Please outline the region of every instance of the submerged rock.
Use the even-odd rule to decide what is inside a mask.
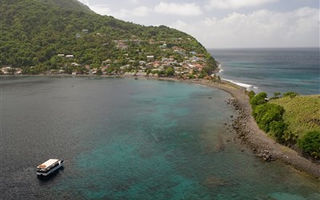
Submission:
[[[212,187],[223,186],[227,185],[227,182],[225,180],[215,177],[211,176],[213,177],[209,177],[204,181],[204,185],[206,185],[208,187]]]

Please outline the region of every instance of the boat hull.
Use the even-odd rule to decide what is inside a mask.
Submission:
[[[35,173],[38,175],[36,176],[40,176],[44,177],[48,176],[52,174],[58,170],[63,167],[63,163],[59,163],[58,165],[46,172],[39,172]]]

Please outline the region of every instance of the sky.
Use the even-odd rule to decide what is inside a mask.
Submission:
[[[98,14],[112,16],[116,18],[144,25],[165,25],[185,32],[191,35],[197,39],[207,48],[247,48],[302,47],[319,47],[319,33],[320,25],[319,0],[169,0],[82,0],[78,0],[90,7],[94,11]]]

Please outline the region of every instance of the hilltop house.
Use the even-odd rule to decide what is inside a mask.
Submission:
[[[153,61],[154,60],[154,56],[153,55],[149,55],[148,57],[147,55],[147,60],[149,61]]]
[[[74,55],[67,55],[64,57],[69,58],[74,58]]]
[[[72,65],[70,66],[74,66],[77,67],[81,65],[75,62],[74,62],[70,64]]]

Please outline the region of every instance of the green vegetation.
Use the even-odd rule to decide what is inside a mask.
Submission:
[[[171,77],[169,76],[173,76],[175,73],[175,72],[173,67],[168,67],[165,71],[165,75]]]
[[[283,117],[284,111],[283,107],[280,106],[275,104],[265,103],[255,107],[253,111],[253,115],[257,122],[260,128],[266,132],[268,132],[272,134],[277,140],[277,141],[281,142],[285,139],[283,139],[283,134],[286,128],[286,125],[284,124]]]
[[[293,98],[297,96],[298,96],[298,94],[294,92],[287,92],[283,94],[283,97],[288,97]]]
[[[284,135],[287,129],[287,125],[285,123],[283,119],[283,115],[285,111],[284,108],[278,105],[269,103],[266,102],[267,94],[263,92],[254,96],[254,94],[249,92],[249,96],[251,96],[250,101],[251,104],[253,109],[253,116],[256,120],[258,125],[261,129],[275,137],[277,141],[282,143],[289,140],[287,139],[289,138],[285,138]]]
[[[249,91],[251,92],[248,92],[248,95],[250,99],[250,100],[257,94],[253,91]]]
[[[268,102],[266,100],[266,93],[260,93],[254,96],[251,95],[250,102],[253,109],[253,115],[257,122],[260,128],[275,138],[278,142],[289,145],[297,145],[302,151],[316,159],[320,159],[320,95],[308,96],[300,96],[296,93],[292,92],[284,93],[282,97],[274,98]]]
[[[299,138],[301,138],[308,132],[316,131],[320,131],[320,95],[315,95],[311,96],[297,96],[293,98],[289,97],[289,96],[274,100],[269,102],[275,104],[282,106],[285,110],[284,119],[289,124],[288,128],[290,132]]]
[[[204,67],[204,71],[209,75],[217,66],[216,62],[200,43],[193,37],[177,30],[163,26],[156,27],[150,26],[148,27],[118,20],[110,16],[103,16],[96,14],[87,7],[75,0],[2,0],[0,6],[0,67],[9,66],[16,68],[22,68],[22,73],[35,74],[49,71],[54,72],[70,73],[74,72],[85,73],[91,69],[101,70],[103,72],[108,71],[109,74],[115,74],[121,72],[142,70],[139,61],[148,61],[147,56],[154,55],[154,59],[160,61],[164,58],[172,59],[178,63],[183,63],[186,57],[191,61],[194,57],[199,58],[197,63]],[[164,74],[173,74],[171,69]],[[66,55],[72,55],[72,57],[66,57]]]
[[[306,153],[307,153],[312,156],[316,158],[320,158],[320,131],[311,131],[304,135],[298,142],[300,148]]]
[[[267,102],[266,100],[267,96],[267,93],[263,92],[260,93],[254,96],[253,97],[251,92],[251,97],[250,102],[253,107],[255,107],[259,105],[261,105]]]

